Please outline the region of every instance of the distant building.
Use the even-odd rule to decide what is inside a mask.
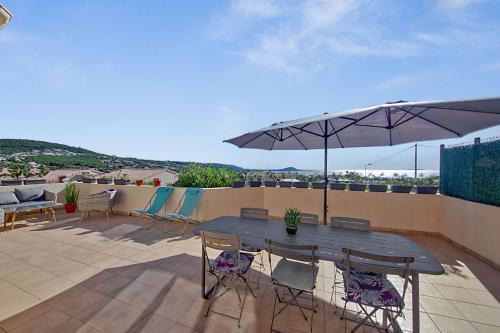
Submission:
[[[117,176],[120,172],[123,174],[127,174],[132,181],[139,179],[143,179],[145,183],[152,182],[154,178],[159,178],[162,185],[167,185],[172,184],[176,182],[178,178],[178,174],[170,169],[153,169],[144,168],[140,169],[122,169],[118,171],[114,171],[106,175],[113,177]]]

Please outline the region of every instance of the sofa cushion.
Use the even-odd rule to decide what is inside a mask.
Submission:
[[[11,191],[7,192],[0,192],[0,205],[18,204],[20,203],[14,192],[9,192]]]
[[[37,187],[33,188],[17,188],[15,189],[15,193],[17,197],[20,202],[34,201],[45,200],[44,192],[43,188]]]

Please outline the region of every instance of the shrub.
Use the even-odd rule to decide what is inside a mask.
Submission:
[[[241,180],[241,176],[233,170],[226,168],[216,168],[209,166],[203,166],[196,164],[190,164],[186,170],[180,172],[178,180],[173,186],[182,187],[196,187],[207,188],[226,187],[230,187],[233,182]]]

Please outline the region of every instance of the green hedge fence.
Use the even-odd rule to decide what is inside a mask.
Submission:
[[[441,146],[440,163],[440,193],[446,195],[460,198],[471,201],[500,206],[500,140],[481,143],[477,137],[475,143],[471,145],[448,148]]]

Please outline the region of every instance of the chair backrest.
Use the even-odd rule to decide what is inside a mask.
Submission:
[[[146,210],[147,213],[153,215],[157,215],[158,213],[165,204],[169,197],[173,189],[173,187],[158,187],[153,197],[150,201],[150,206]]]
[[[245,218],[257,219],[262,220],[267,220],[269,216],[268,210],[267,209],[257,208],[241,208],[240,213],[240,217]]]
[[[317,280],[315,278],[317,270],[317,265],[319,261],[318,257],[315,255],[318,249],[318,245],[295,244],[283,243],[275,240],[265,239],[266,243],[270,267],[273,267],[272,262],[272,255],[280,256],[281,257],[298,261],[308,263],[311,265],[312,282]],[[273,271],[271,268],[271,278],[274,282]]]
[[[364,231],[370,231],[371,229],[371,225],[369,220],[356,218],[346,217],[331,217],[330,227],[345,229],[357,230]]]
[[[347,248],[343,248],[342,251],[345,256],[341,263],[346,267],[347,280],[350,278],[351,270],[353,268],[358,270],[386,274],[398,275],[405,278],[402,297],[404,298],[408,285],[410,272],[410,264],[414,262],[414,257],[398,256],[388,256],[375,254],[351,249]],[[370,263],[370,261],[375,261],[375,263]]]
[[[186,217],[190,217],[193,213],[194,210],[198,204],[201,196],[203,192],[203,188],[187,188],[184,193],[183,197],[182,206],[178,212],[178,214],[179,214]]]
[[[242,245],[241,240],[239,235],[235,234],[218,233],[214,232],[202,231],[201,234],[203,252],[211,271],[215,270],[216,268],[212,266],[212,264],[208,257],[207,248],[225,251],[232,251],[236,252],[236,256],[237,260],[236,266],[239,267],[240,257],[240,250]]]
[[[305,213],[301,213],[300,216],[301,223],[312,224],[319,224],[319,216],[315,214]]]
[[[318,257],[315,255],[318,249],[318,245],[296,244],[285,243],[269,239],[266,239],[267,250],[269,254],[272,254],[286,258],[304,262],[309,262],[315,264],[318,262]],[[269,259],[271,263],[271,258],[269,258]]]

